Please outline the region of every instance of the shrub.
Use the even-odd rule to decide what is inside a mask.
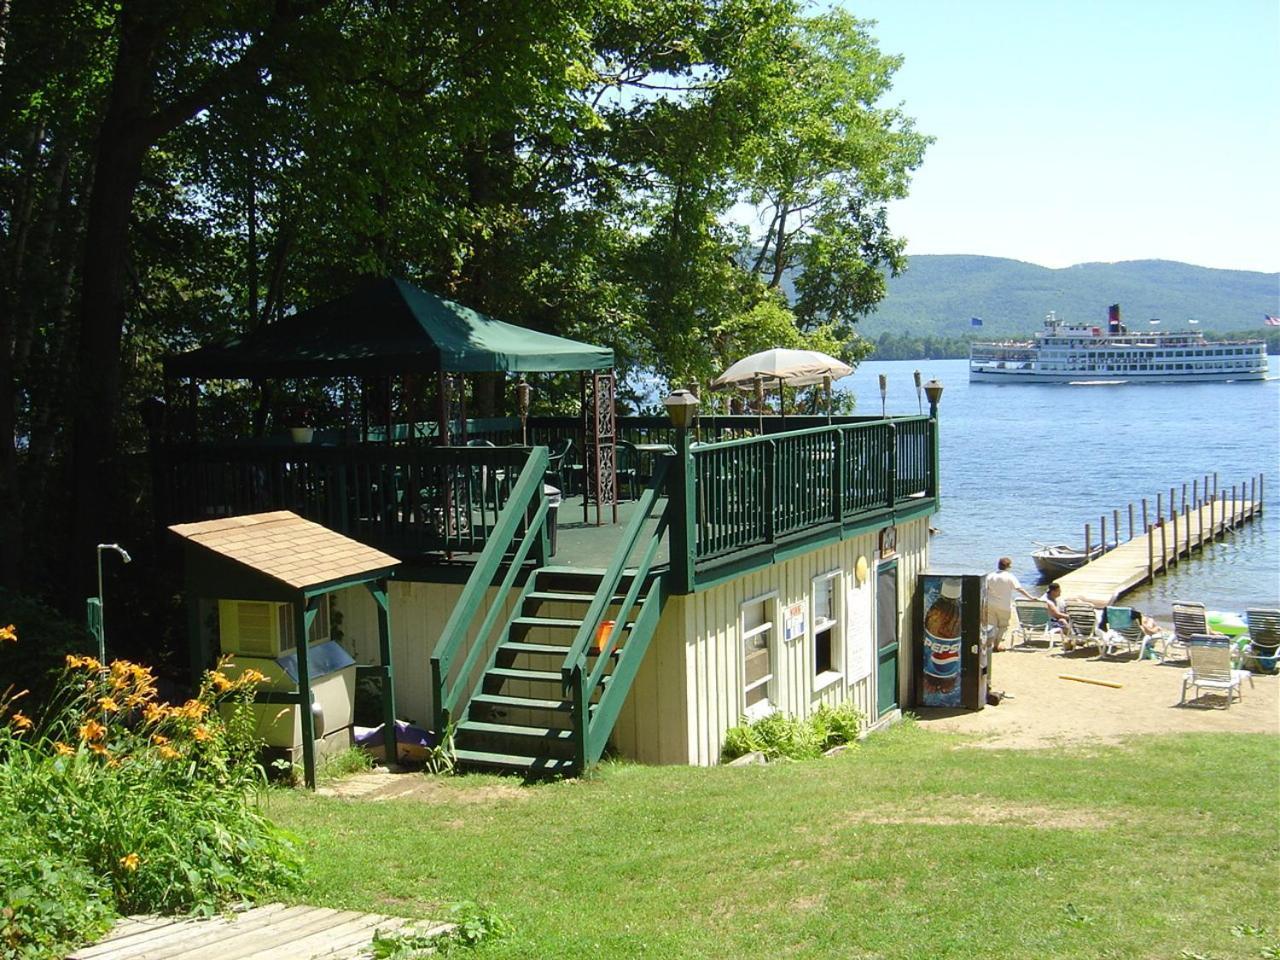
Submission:
[[[23,900],[0,916],[0,958],[58,956],[60,948],[96,936],[113,913],[198,911],[209,914],[228,901],[253,898],[298,878],[298,858],[291,842],[259,813],[258,788],[264,783],[248,703],[261,676],[249,672],[234,682],[217,671],[206,674],[197,696],[178,707],[158,702],[150,669],[122,660],[104,667],[92,658],[70,655],[54,695],[37,717],[24,714],[22,694],[0,696],[0,828],[7,840],[0,847],[0,889],[21,890],[36,882],[40,902]]]
[[[852,705],[844,704],[833,708],[822,704],[808,720],[790,718],[777,711],[753,721],[746,720],[727,731],[721,757],[727,761],[754,752],[760,752],[770,761],[782,759],[795,760],[815,759],[830,747],[853,742],[861,730],[862,716]]]

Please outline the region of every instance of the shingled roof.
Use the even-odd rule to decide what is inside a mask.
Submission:
[[[273,579],[292,589],[302,590],[393,567],[399,563],[398,559],[287,511],[278,511],[169,526],[170,530],[192,543]]]

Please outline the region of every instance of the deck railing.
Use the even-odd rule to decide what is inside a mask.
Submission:
[[[836,424],[784,433],[693,446],[690,452],[693,465],[694,561],[699,563],[794,537],[830,524],[846,523],[936,495],[933,431],[935,423],[925,416]]]
[[[369,544],[404,556],[433,551],[477,552],[482,549],[531,450],[523,447],[441,447],[375,444],[340,446],[231,444],[211,446],[171,446],[156,452],[157,514],[166,524],[285,509]]]

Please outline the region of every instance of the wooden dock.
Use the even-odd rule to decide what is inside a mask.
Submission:
[[[1176,566],[1235,528],[1262,514],[1262,483],[1260,477],[1236,490],[1188,503],[1185,499],[1181,509],[1174,507],[1151,523],[1124,542],[1112,546],[1095,560],[1057,579],[1064,599],[1085,599],[1099,607],[1114,603],[1127,592]],[[1119,514],[1117,510],[1113,528],[1118,534]],[[1173,505],[1175,492],[1171,489],[1169,500]],[[1130,506],[1129,517],[1132,526],[1133,514]],[[1147,505],[1143,500],[1143,515]]]
[[[447,933],[454,924],[411,921],[403,918],[316,907],[271,904],[228,916],[198,919],[175,917],[140,916],[121,919],[104,940],[71,954],[68,960],[164,960],[175,958],[186,960],[343,960],[373,956],[370,949],[374,934],[412,934],[430,937]]]

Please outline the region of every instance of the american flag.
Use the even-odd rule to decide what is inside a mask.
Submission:
[[[983,323],[982,319],[978,317],[971,317],[971,326],[976,327],[982,327]]]
[[[1269,326],[1280,326],[1280,316],[1268,315],[1264,315],[1264,323]]]

